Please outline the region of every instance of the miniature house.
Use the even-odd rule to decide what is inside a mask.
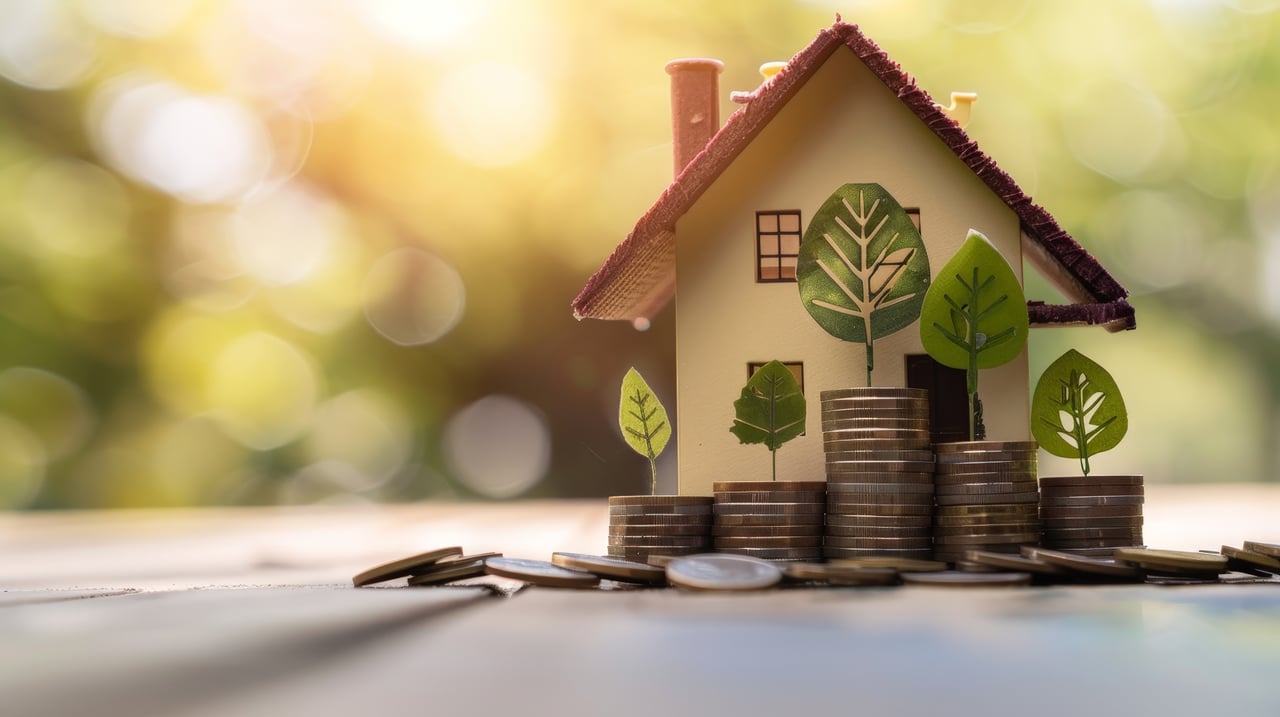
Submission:
[[[774,358],[790,364],[808,400],[808,433],[778,451],[778,477],[787,480],[823,480],[819,392],[865,385],[864,347],[833,338],[812,320],[800,302],[795,281],[796,254],[808,220],[834,190],[847,183],[878,183],[894,196],[918,224],[934,275],[959,247],[971,227],[984,233],[1008,260],[1021,281],[1024,264],[1041,273],[1074,303],[1054,305],[1033,301],[1028,304],[1031,326],[1100,325],[1114,331],[1133,328],[1136,322],[1124,288],[966,135],[953,108],[942,108],[856,26],[838,21],[754,91],[732,97],[744,106],[719,126],[717,60],[676,60],[666,66],[671,78],[676,177],[572,303],[577,318],[633,320],[649,318],[675,297],[677,370],[676,415],[680,493],[710,494],[713,480],[769,479],[769,465],[760,447],[742,446],[729,431],[734,401],[753,368]],[[875,385],[929,387],[934,441],[967,440],[967,412],[964,372],[939,366],[922,349],[917,325],[876,341]],[[980,389],[989,439],[1029,440],[1029,381],[1025,349],[1019,359],[984,372]]]

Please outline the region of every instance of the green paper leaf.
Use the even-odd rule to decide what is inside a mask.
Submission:
[[[665,448],[671,436],[671,429],[666,410],[642,376],[633,367],[628,370],[622,382],[619,410],[619,423],[624,439],[631,448],[649,460],[651,472],[651,493],[656,493],[657,487],[656,459]]]
[[[908,327],[919,315],[931,274],[925,245],[910,216],[889,192],[876,183],[842,185],[823,203],[805,231],[799,252],[796,274],[801,300],[806,310],[823,329],[839,339],[866,344],[868,381],[874,364],[873,341]]]
[[[1011,267],[985,236],[971,229],[967,239],[955,256],[943,266],[924,298],[920,328],[923,348],[942,365],[970,371],[970,393],[976,392],[976,370],[982,368],[992,368],[1008,362],[1021,352],[1026,342],[1029,323],[1025,299],[1020,285]]]
[[[1054,455],[1079,459],[1084,474],[1088,475],[1090,457],[1115,447],[1127,432],[1127,412],[1120,390],[1111,375],[1100,365],[1072,348],[1048,366],[1040,378],[1033,394],[1031,409],[1033,434],[1041,446]]]
[[[775,451],[783,444],[805,432],[806,402],[793,373],[781,362],[774,360],[759,368],[750,378],[742,390],[740,398],[734,402],[735,418],[730,430],[744,444],[764,443],[771,451]]]

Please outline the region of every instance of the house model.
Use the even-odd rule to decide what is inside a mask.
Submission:
[[[666,65],[671,83],[675,178],[571,304],[577,318],[647,321],[675,297],[679,491],[709,496],[713,480],[769,480],[769,461],[730,434],[733,401],[754,368],[774,358],[787,363],[799,379],[808,402],[807,433],[778,452],[779,480],[824,480],[824,457],[820,429],[820,391],[866,385],[864,346],[835,339],[816,324],[800,302],[794,277],[800,241],[813,214],[836,189],[848,183],[877,183],[886,189],[918,224],[934,275],[962,244],[970,227],[983,232],[1007,259],[1022,282],[1024,265],[1040,272],[1073,303],[1027,302],[1031,326],[1099,325],[1113,331],[1133,328],[1136,320],[1125,289],[972,141],[960,126],[973,95],[954,94],[952,108],[942,108],[855,25],[837,21],[753,91],[732,96],[742,106],[721,126],[718,118],[720,61],[705,59],[679,59]],[[922,349],[917,324],[876,341],[875,385],[930,388],[934,442],[968,440],[965,373],[936,364]],[[1029,440],[1029,376],[1025,349],[1015,361],[983,372],[981,393],[989,439]]]

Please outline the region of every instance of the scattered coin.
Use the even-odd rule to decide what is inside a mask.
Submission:
[[[1117,579],[1140,580],[1145,576],[1144,572],[1133,566],[1108,559],[1102,559],[1031,546],[1025,546],[1020,550],[1023,556],[1044,561],[1075,574],[1080,574]]]
[[[1276,544],[1257,541],[1244,541],[1243,548],[1246,550],[1267,555],[1273,557],[1280,558],[1280,544]]]
[[[1168,569],[1179,571],[1192,571],[1218,574],[1227,570],[1227,557],[1223,555],[1180,551],[1134,548],[1120,548],[1114,552],[1115,560],[1138,566],[1148,571],[1157,572]]]
[[[1228,567],[1232,569],[1257,570],[1280,574],[1280,558],[1275,557],[1259,552],[1223,545],[1220,553],[1228,558]]]
[[[651,566],[665,569],[666,565],[681,556],[673,555],[666,555],[652,554],[647,556],[646,563]]]
[[[821,582],[836,586],[887,585],[897,584],[899,578],[897,571],[891,568],[875,567],[862,567],[817,563],[790,563],[782,567],[784,576],[789,579],[798,581]]]
[[[933,572],[946,570],[948,566],[944,562],[896,557],[864,557],[853,559],[836,559],[830,564],[863,568],[887,568],[902,572]]]
[[[381,564],[357,574],[352,578],[353,586],[360,587],[411,575],[447,557],[462,555],[462,547],[452,546],[422,553]]]
[[[620,581],[650,584],[665,584],[666,580],[665,570],[642,563],[615,558],[564,552],[554,552],[551,563],[560,567],[592,573],[598,576]]]
[[[759,590],[771,587],[781,581],[782,573],[778,567],[766,561],[743,555],[719,554],[709,554],[681,558],[670,562],[666,567],[667,578],[672,584],[691,589],[702,590]]]
[[[933,549],[900,549],[878,548],[844,548],[825,545],[822,552],[828,560],[842,559],[859,560],[869,558],[892,558],[926,560],[932,560],[935,554]]]
[[[413,586],[423,586],[438,585],[456,581],[486,575],[487,571],[484,560],[476,560],[472,561],[449,561],[439,565],[449,565],[425,573],[409,576],[408,585]],[[454,566],[449,563],[460,563]]]
[[[774,548],[738,547],[720,547],[714,551],[718,553],[745,555],[765,560],[796,561],[818,560],[823,557],[823,548],[817,547]]]
[[[964,553],[966,561],[998,569],[1024,572],[1042,575],[1060,575],[1064,572],[1058,567],[1041,559],[1009,554],[980,550],[969,550]]]
[[[563,568],[545,561],[503,557],[505,558],[490,558],[485,561],[486,570],[489,574],[523,581],[535,585],[548,587],[589,588],[598,585],[600,578],[591,573]]]
[[[902,578],[905,584],[957,587],[989,587],[1030,585],[1032,574],[1023,572],[1009,572],[991,573],[951,571],[927,573],[903,573]]]

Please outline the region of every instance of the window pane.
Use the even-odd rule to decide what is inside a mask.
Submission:
[[[780,215],[780,231],[787,232],[800,233],[800,218],[798,214],[794,213],[789,213]]]
[[[759,253],[761,257],[770,256],[777,256],[779,253],[779,240],[777,236],[762,235],[759,239],[760,244]]]
[[[797,258],[793,256],[789,257],[783,257],[780,259],[781,267],[780,266],[781,277],[787,279],[796,279],[796,272]]]
[[[779,277],[779,271],[776,265],[776,259],[761,259],[760,266],[760,278],[763,280],[777,280]]]
[[[778,230],[778,218],[776,214],[766,213],[757,214],[758,225],[756,229],[760,232],[765,232],[776,233]]]
[[[797,255],[799,250],[800,236],[796,234],[790,234],[781,236],[781,254]]]

